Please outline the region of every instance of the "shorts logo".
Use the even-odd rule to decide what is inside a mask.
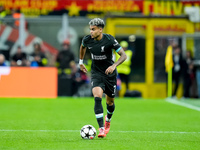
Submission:
[[[101,46],[101,52],[104,52],[104,47],[106,46]]]
[[[116,85],[113,86],[114,90],[114,94],[111,95],[114,96],[116,92]]]

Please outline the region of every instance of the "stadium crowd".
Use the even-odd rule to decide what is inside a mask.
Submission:
[[[198,91],[199,87],[198,83],[200,79],[196,76],[199,65],[194,63],[191,51],[187,50],[185,57],[182,57],[182,51],[178,45],[173,45],[173,60],[174,64],[173,69],[173,82],[174,80],[173,98],[177,98],[177,90],[181,81],[183,81],[183,94],[182,98],[199,98],[200,94]],[[84,96],[84,93],[81,94],[78,90],[82,85],[88,85],[90,77],[82,72],[80,70],[78,64],[77,59],[73,52],[70,48],[70,40],[64,40],[62,44],[62,48],[59,52],[54,61],[54,66],[58,67],[58,79],[65,79],[71,82],[70,87],[74,87],[72,91],[66,95],[74,96],[72,95],[80,96]],[[49,61],[48,56],[42,48],[41,43],[34,43],[33,48],[34,50],[32,54],[27,54],[24,49],[20,46],[18,46],[15,54],[11,56],[8,60],[6,60],[4,54],[0,52],[0,66],[4,66],[27,67],[44,67],[53,66],[48,63]],[[130,81],[126,78],[126,74],[128,75],[130,74],[130,70],[127,74],[127,68],[124,73],[123,70],[126,66],[118,68],[120,72],[118,78],[119,82],[118,87],[118,91],[120,90],[121,80],[126,83],[126,88],[128,91],[128,85]],[[86,57],[85,63],[88,70],[90,70],[91,60]],[[124,47],[128,47],[128,42],[124,41],[120,43]],[[131,68],[131,61],[126,63],[129,65],[126,67]],[[61,91],[60,94],[61,96],[67,94]],[[87,97],[92,93],[87,92]],[[86,90],[83,86],[82,90]],[[132,52],[130,56],[132,58]],[[125,79],[123,78],[125,75]],[[61,83],[62,85],[62,80]]]

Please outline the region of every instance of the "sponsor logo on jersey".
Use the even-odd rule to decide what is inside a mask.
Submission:
[[[107,56],[105,55],[97,55],[91,54],[91,58],[94,60],[103,60],[107,59]]]
[[[88,47],[88,49],[92,49],[92,47]]]

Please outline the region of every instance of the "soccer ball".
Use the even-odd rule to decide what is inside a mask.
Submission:
[[[82,127],[80,131],[80,134],[83,139],[94,139],[96,135],[96,129],[91,125],[86,125]]]

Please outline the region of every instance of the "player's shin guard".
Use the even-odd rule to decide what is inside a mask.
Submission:
[[[111,120],[112,115],[113,115],[115,108],[115,104],[113,102],[113,105],[109,106],[107,103],[107,119],[106,117],[107,120],[106,121],[110,122]]]
[[[95,101],[94,110],[96,117],[99,127],[100,128],[102,128],[104,126],[103,123],[104,125],[103,120],[103,107],[101,101],[103,100],[99,97],[95,97]]]

